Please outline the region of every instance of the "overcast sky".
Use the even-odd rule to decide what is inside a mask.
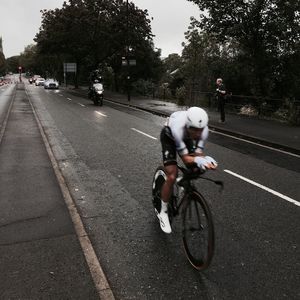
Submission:
[[[3,50],[6,58],[19,54],[24,51],[24,47],[33,43],[33,39],[38,31],[41,24],[41,9],[48,9],[61,8],[64,0],[0,0],[0,36],[3,40]],[[142,9],[148,9],[149,17],[153,17],[151,24],[153,34],[155,35],[154,40],[155,47],[162,49],[162,57],[168,56],[171,52],[181,54],[182,48],[181,43],[185,41],[184,37],[184,33],[188,28],[191,16],[198,18],[200,12],[198,7],[192,3],[186,0],[133,0],[136,6]]]

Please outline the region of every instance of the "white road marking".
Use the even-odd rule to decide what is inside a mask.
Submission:
[[[72,101],[72,99],[71,98],[67,98],[67,100]]]
[[[244,177],[240,175],[229,170],[224,170],[225,172],[243,180],[264,190],[277,196],[281,198],[298,206],[300,206],[300,202],[293,199],[289,197],[271,189],[254,181]]]
[[[146,114],[150,114],[153,115],[153,113],[137,108],[138,107],[128,106],[131,104],[125,104],[113,101],[106,99],[104,100],[108,102],[109,102],[115,105],[117,105],[123,107],[130,108],[130,109],[146,113]]]
[[[215,131],[216,130],[210,130],[210,132],[221,135],[228,137],[245,142],[252,144],[269,149],[275,151],[290,155],[295,157],[300,158],[300,155],[295,154],[290,152],[278,149],[268,146],[264,145],[251,141],[241,138],[240,138],[227,134]]]
[[[77,104],[83,107],[84,107],[86,106],[80,103]]]
[[[152,139],[157,140],[157,138],[156,138],[141,131],[134,128],[130,128],[133,130],[148,137]]]
[[[93,280],[100,299],[107,300],[114,300],[115,298],[112,291],[105,274],[104,273],[90,239],[86,231],[74,200],[66,183],[63,175],[60,169],[53,152],[47,137],[45,133],[39,118],[33,106],[26,91],[27,96],[35,117],[47,151],[51,162],[53,167],[54,172],[57,178],[58,183],[61,189],[63,197],[70,214],[74,227],[77,236],[79,241]]]
[[[96,111],[94,112],[102,116],[106,117],[108,116],[98,111]]]
[[[209,130],[213,133],[225,136],[238,140],[258,146],[268,149],[286,154],[292,156],[299,158],[300,158],[300,155],[295,154],[290,152],[278,149],[268,146],[264,145],[251,141],[241,138],[236,137],[231,135],[215,131],[216,130]],[[126,107],[130,108],[134,110],[142,111],[149,114],[153,114],[151,113],[146,111],[130,106],[127,105],[129,104],[124,104],[113,101],[111,101],[107,99],[104,99],[108,102],[110,102],[116,105],[123,106],[121,107]]]

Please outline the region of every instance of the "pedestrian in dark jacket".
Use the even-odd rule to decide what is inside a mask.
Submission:
[[[226,91],[225,87],[221,78],[218,78],[216,81],[216,97],[217,101],[218,109],[220,112],[220,122],[223,123],[225,122],[225,107],[226,95]]]

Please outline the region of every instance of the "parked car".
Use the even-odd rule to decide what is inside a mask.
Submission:
[[[41,77],[37,78],[35,81],[35,85],[38,86],[43,86],[45,81],[45,79]]]
[[[57,80],[53,79],[47,79],[44,83],[44,88],[47,89],[57,89],[59,88],[59,84]]]

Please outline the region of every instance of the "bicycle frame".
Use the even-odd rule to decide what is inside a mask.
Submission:
[[[190,169],[177,165],[178,169],[184,174],[181,176],[177,177],[175,185],[177,186],[177,192],[181,186],[184,190],[184,191],[183,195],[178,197],[178,192],[176,196],[174,195],[173,194],[170,200],[170,204],[172,211],[172,216],[174,217],[178,215],[184,199],[187,194],[189,194],[194,191],[198,192],[196,188],[192,182],[192,180],[198,179],[202,179],[211,181],[218,185],[220,185],[222,189],[223,187],[223,182],[221,181],[216,181],[209,178],[201,177],[205,172],[205,170],[197,168]]]
[[[181,172],[177,177],[173,192],[168,205],[168,211],[170,223],[180,212],[182,224],[182,239],[185,253],[189,261],[196,270],[205,270],[210,265],[214,250],[214,227],[212,214],[206,201],[202,194],[198,192],[193,182],[196,179],[202,179],[207,180],[219,185],[223,188],[223,182],[205,177],[202,176],[206,171],[195,167],[190,169],[176,165]],[[161,200],[160,195],[161,187],[167,179],[164,167],[160,166],[156,169],[152,184],[152,200],[156,213],[160,210]]]

